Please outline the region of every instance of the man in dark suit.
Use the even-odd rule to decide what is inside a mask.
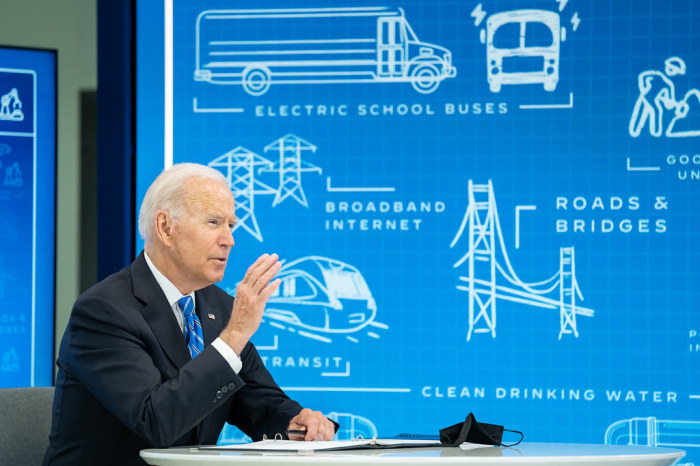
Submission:
[[[290,430],[306,431],[305,435],[290,436],[294,440],[333,439],[336,426],[319,412],[303,409],[277,386],[249,340],[259,326],[266,302],[279,285],[279,279],[272,280],[281,267],[277,255],[263,255],[250,267],[237,288],[235,299],[213,284],[222,280],[233,241],[232,230],[235,220],[234,199],[224,177],[214,169],[196,164],[179,164],[162,173],[146,192],[139,216],[139,230],[145,241],[144,250],[131,265],[94,286],[77,299],[60,347],[51,434],[44,464],[143,464],[138,451],[147,448],[215,443],[226,420],[257,440]],[[191,314],[190,299],[197,317]]]

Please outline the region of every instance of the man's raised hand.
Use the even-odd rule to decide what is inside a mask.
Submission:
[[[281,265],[277,254],[263,254],[248,269],[243,279],[237,287],[231,318],[227,326],[221,334],[221,338],[239,355],[248,341],[257,330],[261,321],[266,304],[269,298],[280,285],[280,279],[271,280],[279,272]]]

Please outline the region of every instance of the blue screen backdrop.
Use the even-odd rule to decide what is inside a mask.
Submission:
[[[0,47],[0,339],[3,343],[0,352],[0,387],[48,386],[52,384],[53,377],[54,325],[55,232],[56,90],[56,55],[54,51]]]
[[[222,287],[232,294],[247,267],[263,252],[277,252],[284,261],[279,292],[272,297],[254,341],[271,373],[293,398],[339,421],[341,438],[404,433],[434,433],[474,412],[478,420],[524,431],[526,440],[678,446],[688,450],[688,461],[700,462],[700,335],[697,238],[700,171],[700,37],[700,7],[689,1],[520,0],[363,2],[335,1],[269,1],[252,9],[248,1],[138,2],[137,202],[159,171],[173,163],[191,161],[212,165],[226,175],[237,202],[236,242]],[[221,443],[244,438],[234,429],[225,429]]]

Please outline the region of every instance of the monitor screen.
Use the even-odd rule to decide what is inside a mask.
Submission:
[[[3,343],[0,349],[0,387],[49,386],[53,379],[54,331],[55,227],[56,113],[56,52],[49,50],[27,49],[0,47],[0,339]]]
[[[700,362],[700,323],[697,310],[700,142],[700,43],[695,26],[700,14],[688,1],[626,2],[487,0],[477,2],[308,0],[302,4],[279,0],[253,6],[248,1],[137,1],[137,204],[158,172],[177,162],[199,162],[223,173],[236,200],[235,242],[221,287],[233,295],[247,267],[263,252],[277,252],[283,260],[280,289],[270,299],[259,331],[252,337],[267,367],[291,397],[338,420],[344,437],[413,433],[432,434],[473,412],[479,420],[523,431],[527,441],[685,445],[700,462],[700,388],[694,369]],[[228,440],[243,438],[231,430]]]

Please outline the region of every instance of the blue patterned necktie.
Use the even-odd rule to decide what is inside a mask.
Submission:
[[[204,347],[201,324],[194,310],[194,306],[192,298],[189,295],[178,300],[178,305],[184,316],[184,333],[185,339],[188,345],[191,356],[193,358],[200,354]]]

